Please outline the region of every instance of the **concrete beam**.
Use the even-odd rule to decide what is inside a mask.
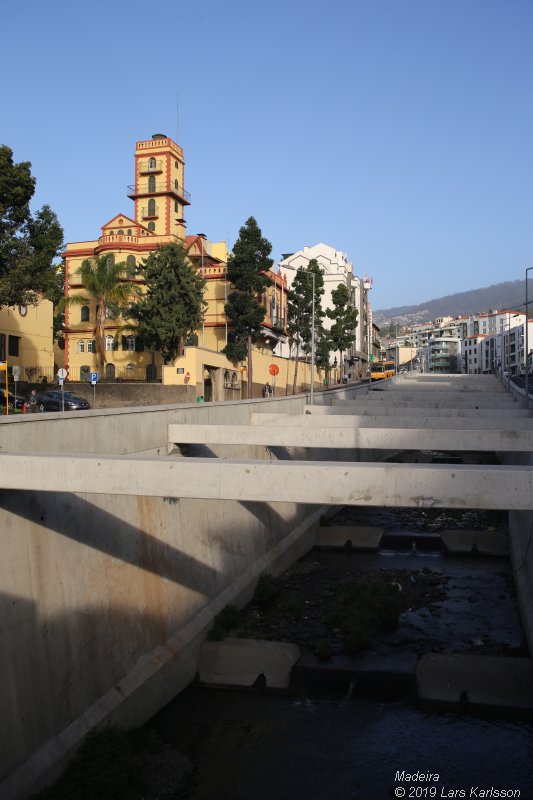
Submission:
[[[265,461],[156,457],[148,458],[123,456],[14,454],[0,453],[0,487],[6,489],[128,495],[267,502],[293,502],[320,505],[386,506],[395,507],[435,507],[533,510],[533,468],[512,466],[449,465]]]
[[[492,416],[478,416],[464,417],[450,416],[444,417],[412,415],[414,416],[363,415],[341,414],[321,415],[318,421],[313,413],[300,415],[288,414],[270,414],[252,413],[251,418],[251,424],[256,426],[283,427],[299,427],[312,429],[318,425],[322,428],[348,427],[355,428],[429,428],[445,430],[483,430],[487,429],[507,431],[533,431],[533,419],[522,417],[515,419],[511,417],[505,417],[504,423]]]
[[[480,409],[507,409],[520,406],[510,396],[485,396],[473,395],[469,397],[453,393],[448,397],[435,393],[430,395],[418,393],[371,392],[364,395],[358,395],[354,400],[355,406],[360,402],[370,401],[374,403],[394,407],[399,405],[406,406],[415,405],[419,407],[436,408],[446,407]]]
[[[451,406],[433,407],[422,405],[401,403],[389,406],[373,403],[370,399],[347,404],[326,406],[312,405],[304,405],[303,413],[332,415],[351,414],[388,415],[402,416],[469,417],[507,417],[512,418],[516,417],[533,418],[530,411],[516,407],[505,409],[493,409],[455,408]]]
[[[430,427],[409,429],[399,428],[358,428],[351,426],[325,428],[315,421],[314,427],[288,426],[227,425],[197,425],[169,424],[169,444],[255,445],[290,447],[353,449],[418,450],[439,450],[493,452],[533,452],[533,430],[515,431],[487,429],[473,430],[434,429]]]

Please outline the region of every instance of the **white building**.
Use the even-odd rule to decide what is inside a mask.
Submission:
[[[358,310],[358,324],[355,331],[355,341],[350,353],[344,353],[345,358],[355,357],[359,359],[352,370],[353,376],[366,373],[366,367],[369,351],[371,351],[371,340],[372,322],[371,311],[368,301],[368,292],[372,282],[365,276],[361,278],[353,274],[353,267],[346,254],[324,243],[320,243],[313,246],[304,246],[303,250],[290,254],[285,254],[279,264],[280,271],[287,276],[287,287],[291,287],[298,269],[307,269],[310,261],[315,258],[322,271],[324,280],[324,294],[322,298],[322,310],[333,308],[332,292],[341,283],[347,286],[350,296],[350,305]],[[281,342],[276,351],[282,356],[289,357],[289,345]],[[330,329],[333,322],[326,316],[323,321],[325,329]],[[331,356],[331,364],[336,359],[340,362],[340,354],[333,352]]]

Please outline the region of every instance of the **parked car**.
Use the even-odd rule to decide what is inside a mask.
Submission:
[[[90,408],[89,402],[83,398],[76,395],[68,391],[54,390],[42,393],[37,395],[37,406],[39,411],[62,411],[62,394],[63,396],[64,406],[65,410],[85,410]]]
[[[18,396],[11,392],[8,392],[8,410],[22,410],[26,400],[24,397]],[[6,390],[4,389],[0,394],[0,406],[5,407],[5,400]]]

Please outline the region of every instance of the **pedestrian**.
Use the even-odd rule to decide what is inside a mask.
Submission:
[[[37,403],[37,396],[35,388],[31,390],[31,392],[28,403],[30,412],[33,413],[37,412],[38,408]]]
[[[267,381],[263,389],[263,395],[266,399],[267,398],[271,396],[272,392],[269,382]]]

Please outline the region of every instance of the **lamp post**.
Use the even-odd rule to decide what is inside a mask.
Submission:
[[[528,329],[528,323],[529,319],[528,310],[528,271],[533,270],[533,266],[529,268],[526,268],[525,275],[525,309],[526,313],[525,328],[525,405],[526,409],[529,409],[529,352]]]
[[[311,366],[310,389],[310,404],[314,405],[314,376],[315,354],[315,281],[316,277],[313,271],[307,274],[310,275],[312,279],[312,304],[311,337]]]
[[[508,390],[510,393],[510,341],[511,319],[511,310],[508,310],[508,319],[507,342],[507,378]],[[518,314],[514,314],[513,317],[514,318],[520,315]]]

